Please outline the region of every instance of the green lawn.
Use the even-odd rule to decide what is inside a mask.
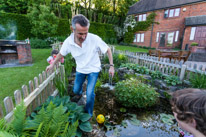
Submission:
[[[148,49],[139,48],[135,47],[127,46],[121,46],[115,45],[115,49],[120,50],[124,50],[125,51],[126,50],[132,52],[146,52],[147,54],[148,50]]]
[[[45,70],[45,69],[48,64],[46,60],[50,54],[52,49],[33,49],[31,50],[32,54],[32,61],[33,65],[32,66],[22,67],[4,68],[0,68],[0,102],[2,106],[3,104],[3,99],[7,96],[13,96],[14,91],[18,89],[21,89],[21,86],[25,84],[28,85],[29,80],[33,80],[35,76],[38,76],[38,74]]]

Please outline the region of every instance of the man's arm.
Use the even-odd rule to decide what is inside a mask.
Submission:
[[[51,70],[52,70],[54,66],[58,61],[59,63],[59,61],[63,56],[59,53],[58,53],[56,58],[55,59],[53,63],[48,66],[47,65],[46,71]]]
[[[113,78],[114,74],[114,67],[113,60],[112,53],[110,48],[108,48],[107,52],[109,60],[110,66],[109,70],[109,74],[113,75],[112,76]]]

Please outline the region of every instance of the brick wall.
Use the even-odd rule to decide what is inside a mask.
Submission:
[[[155,19],[156,22],[159,22],[159,24],[154,24],[152,40],[152,44],[151,47],[158,48],[159,46],[159,42],[156,42],[157,32],[166,32],[179,31],[179,34],[178,41],[173,43],[172,47],[167,47],[169,48],[173,48],[180,45],[181,43],[181,38],[183,41],[182,48],[183,50],[185,47],[185,40],[189,39],[190,34],[190,30],[191,28],[189,27],[185,30],[184,39],[183,38],[183,33],[185,25],[184,26],[185,17],[197,16],[202,15],[206,15],[206,2],[200,2],[202,3],[197,3],[190,5],[184,5],[181,7],[180,8],[180,16],[178,17],[164,18],[164,10],[159,10],[154,12],[157,14],[157,15]],[[139,45],[146,46],[148,47],[150,43],[151,31],[151,27],[148,31],[144,32],[145,34],[145,42],[143,43],[133,43]],[[151,12],[148,12],[147,15],[148,16]],[[184,9],[185,11],[182,10]],[[179,8],[178,6],[177,8]],[[167,48],[166,46],[165,48]],[[160,42],[160,39],[159,40]]]
[[[17,50],[19,63],[22,64],[32,63],[31,49],[29,44],[21,43],[22,44],[17,44]]]

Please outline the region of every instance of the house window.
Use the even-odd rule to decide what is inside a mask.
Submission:
[[[167,46],[172,46],[174,37],[174,32],[169,32],[168,35]]]
[[[137,34],[137,42],[140,42],[140,34]]]
[[[159,40],[159,32],[157,32],[156,42],[160,41]]]
[[[172,17],[178,17],[180,14],[180,8],[175,8],[177,9],[169,9],[165,10],[164,16],[165,18]]]
[[[174,15],[174,9],[170,9],[172,10],[169,10],[169,17],[173,17]]]
[[[135,16],[135,20],[138,21],[146,21],[146,14],[140,14],[142,15]]]
[[[192,27],[191,30],[190,36],[190,40],[194,40],[195,35],[196,27]]]
[[[145,33],[141,34],[141,41],[139,42],[144,42],[144,34]]]
[[[176,31],[175,40],[176,43],[178,41],[179,31]]]
[[[137,36],[137,42],[144,42],[144,33],[138,33]]]
[[[135,33],[133,42],[137,42],[137,35]]]
[[[179,16],[180,12],[180,8],[176,8],[178,9],[175,9],[175,14],[174,15],[175,17]]]

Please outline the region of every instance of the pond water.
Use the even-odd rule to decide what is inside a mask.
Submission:
[[[95,92],[96,95],[95,100],[94,113],[96,116],[100,114],[103,114],[107,119],[105,123],[106,126],[100,126],[102,125],[98,126],[104,130],[105,130],[106,134],[107,137],[115,137],[119,136],[120,137],[178,137],[179,135],[179,130],[181,130],[177,127],[177,123],[170,125],[163,123],[161,119],[160,118],[160,114],[163,113],[168,114],[172,114],[169,102],[168,101],[164,99],[160,99],[160,102],[155,106],[151,108],[147,108],[145,111],[144,109],[130,108],[131,109],[126,108],[126,109],[115,101],[114,92],[116,91],[112,91],[107,88],[101,88],[96,91]],[[125,112],[120,112],[120,109],[127,111]]]

